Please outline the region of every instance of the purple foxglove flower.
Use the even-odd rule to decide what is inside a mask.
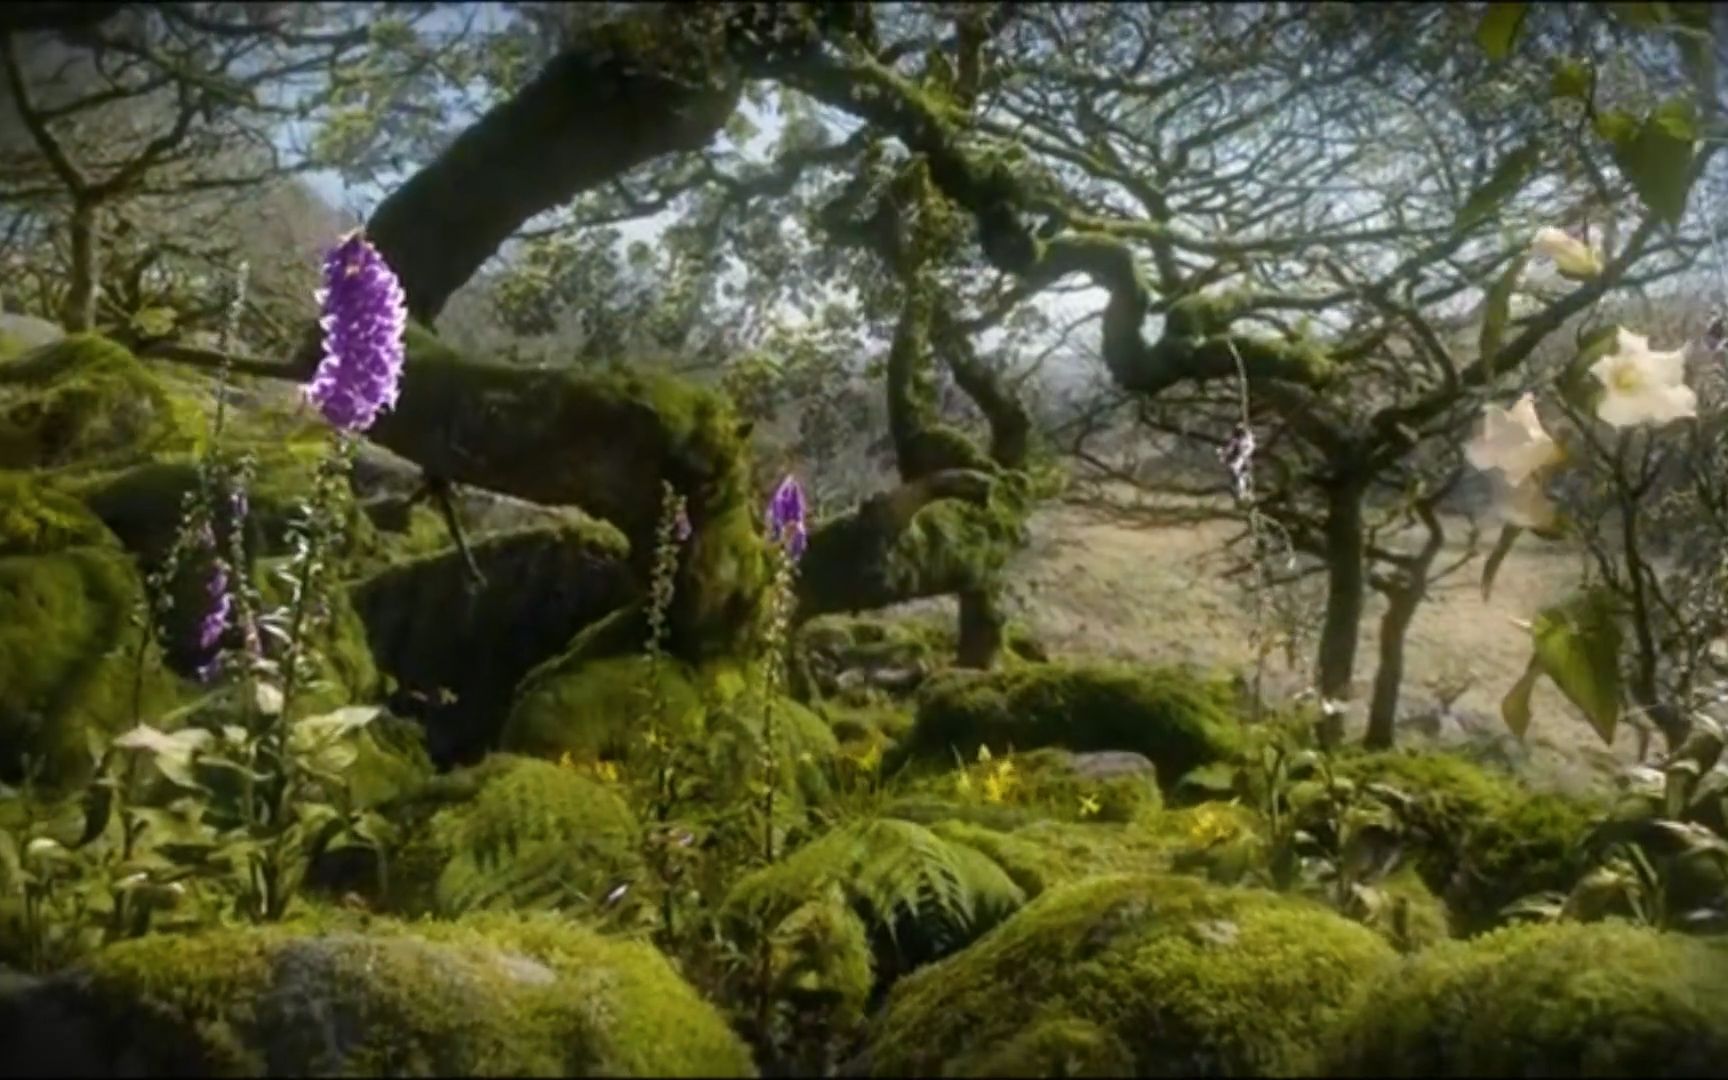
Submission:
[[[356,433],[370,428],[380,413],[395,407],[404,359],[403,337],[408,319],[403,290],[391,268],[358,230],[331,251],[324,262],[324,287],[316,294],[321,307],[325,355],[305,393],[331,425]]]
[[[807,534],[805,521],[806,507],[804,494],[794,475],[788,474],[781,482],[770,501],[767,513],[767,526],[770,542],[784,545],[792,559],[797,560],[802,556],[807,544]]]
[[[199,644],[201,649],[208,651],[218,644],[227,626],[232,606],[232,596],[229,590],[229,577],[225,563],[220,560],[215,560],[206,587],[206,592],[210,605],[200,623]]]

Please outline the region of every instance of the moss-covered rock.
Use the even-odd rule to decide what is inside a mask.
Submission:
[[[946,1075],[961,1077],[1035,1076],[1042,1077],[1120,1077],[1134,1075],[1134,1058],[1123,1041],[1107,1029],[1089,1021],[1066,1017],[1046,1018],[1013,1035],[1000,1045],[982,1047],[950,1063]]]
[[[1586,867],[1585,839],[1604,810],[1595,801],[1575,796],[1533,791],[1512,776],[1445,752],[1403,752],[1341,754],[1335,764],[1337,774],[1356,782],[1386,784],[1413,798],[1405,813],[1414,826],[1413,863],[1429,888],[1447,902],[1459,933],[1471,935],[1498,924],[1500,911],[1511,902],[1536,892],[1569,889]]]
[[[901,745],[901,754],[918,760],[951,762],[955,753],[970,761],[984,745],[996,754],[1054,746],[1076,751],[1130,750],[1151,759],[1166,790],[1191,768],[1230,756],[1240,739],[1231,689],[1180,668],[1138,668],[1115,665],[1040,664],[991,673],[950,672],[930,681],[919,694],[916,724]]]
[[[54,1074],[81,1068],[96,1074],[414,1076],[456,1075],[633,1076],[751,1076],[754,1071],[744,1045],[656,951],[646,945],[610,940],[560,918],[497,916],[411,926],[375,919],[362,927],[294,925],[141,938],[101,951],[83,969],[49,982],[10,987],[0,998],[0,1020],[11,1066]]]
[[[159,715],[178,701],[178,682],[161,667],[154,649],[145,649],[139,664],[142,629],[135,619],[142,602],[142,588],[129,558],[114,546],[84,545],[45,554],[0,556],[0,769],[0,780],[15,784],[21,777],[26,753],[40,762],[40,781],[50,788],[82,782],[93,768],[92,742]]]
[[[1117,875],[1096,878],[1047,892],[974,946],[899,983],[872,1031],[869,1067],[873,1075],[1042,1075],[1050,1066],[1050,1047],[1075,1040],[1089,1047],[1089,1069],[1124,1065],[1117,1075],[1298,1075],[1312,1072],[1323,1035],[1352,1000],[1355,987],[1391,960],[1393,952],[1374,934],[1310,903],[1256,890],[1220,887],[1181,877]],[[1024,1061],[1003,1056],[1016,1045]]]
[[[899,700],[917,689],[932,673],[952,665],[957,647],[957,629],[953,620],[899,619],[876,616],[825,615],[800,626],[793,645],[793,670],[805,683],[794,687],[802,698],[838,698],[847,705],[866,706],[878,695]],[[1008,663],[1043,660],[1043,652],[1023,627],[1009,626],[1002,661]]]
[[[589,775],[548,762],[498,753],[476,766],[437,777],[391,806],[388,814],[402,825],[403,837],[388,862],[388,909],[401,914],[450,916],[479,909],[540,907],[598,911],[600,899],[614,881],[640,870],[639,830],[635,818],[616,789]]]
[[[897,786],[910,796],[940,796],[957,803],[980,803],[1023,811],[1026,819],[1047,819],[1071,821],[1126,822],[1160,807],[1161,798],[1153,767],[1135,754],[1145,769],[1101,774],[1086,768],[1086,756],[1050,748],[960,763],[947,773],[914,773],[906,783]]]
[[[627,761],[639,755],[650,730],[657,727],[667,738],[692,739],[700,734],[705,708],[695,672],[672,658],[657,663],[644,654],[572,663],[562,656],[541,665],[523,679],[499,737],[501,750],[556,759],[567,752],[579,761]]]
[[[155,451],[192,448],[206,426],[198,402],[173,392],[122,346],[94,334],[77,334],[0,364],[0,468],[55,469],[71,465],[86,467],[136,460]]]
[[[43,554],[74,546],[116,546],[115,537],[76,499],[28,474],[0,470],[0,556]]]
[[[1008,916],[1024,902],[1025,894],[989,857],[963,843],[947,841],[919,825],[899,820],[868,819],[837,828],[739,881],[727,897],[722,914],[735,939],[750,942],[763,932],[778,932],[793,914],[837,889],[869,933],[880,985],[919,965],[960,949]]]
[[[486,538],[473,543],[473,554],[486,582],[478,589],[471,587],[463,560],[454,549],[396,564],[353,585],[349,591],[378,665],[395,680],[398,690],[392,706],[425,722],[434,758],[445,763],[475,760],[487,748],[498,745],[514,692],[530,669],[563,652],[577,632],[627,602],[634,590],[623,560],[623,539],[609,530],[545,526]],[[535,733],[542,722],[530,708],[523,721]]]
[[[1465,943],[1447,943],[1410,958],[1364,988],[1361,1002],[1327,1054],[1327,1073],[1344,1076],[1620,1076],[1701,1077],[1719,1075],[1728,1056],[1728,953],[1721,946],[1613,922],[1509,927]]]

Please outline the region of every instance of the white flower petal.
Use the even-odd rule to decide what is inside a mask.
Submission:
[[[1685,348],[1668,352],[1648,352],[1646,369],[1650,372],[1652,380],[1659,386],[1674,387],[1682,385],[1685,377]]]

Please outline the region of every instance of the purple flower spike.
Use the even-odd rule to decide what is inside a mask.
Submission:
[[[675,539],[680,543],[687,542],[692,534],[692,527],[686,511],[680,506],[674,524]]]
[[[226,566],[221,560],[216,560],[206,587],[206,594],[210,601],[210,606],[200,623],[199,644],[201,649],[208,651],[217,645],[228,623],[232,605],[232,598],[229,588],[229,578]]]
[[[767,525],[770,542],[784,545],[793,560],[799,559],[804,552],[808,540],[805,521],[806,507],[804,494],[794,475],[788,474],[781,482],[770,501],[767,513]]]
[[[325,355],[311,383],[304,388],[307,397],[333,426],[356,433],[370,428],[380,413],[395,407],[404,358],[403,338],[407,320],[404,293],[394,272],[358,230],[333,249],[324,260],[324,287],[316,294],[322,310]]]

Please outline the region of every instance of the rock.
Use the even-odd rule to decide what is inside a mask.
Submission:
[[[1102,780],[1120,777],[1156,777],[1156,767],[1150,759],[1141,754],[1129,751],[1094,751],[1071,754],[1069,763],[1075,774],[1084,780]]]
[[[0,981],[0,1075],[345,1075],[754,1076],[748,1051],[716,1011],[679,978],[664,957],[648,945],[611,940],[557,917],[509,915],[442,923],[407,924],[319,912],[299,924],[214,930],[188,936],[160,934],[111,945],[79,967],[44,980]]]

